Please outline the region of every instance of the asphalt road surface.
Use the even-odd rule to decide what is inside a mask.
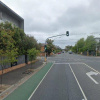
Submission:
[[[100,100],[100,57],[89,57],[73,54],[63,53],[53,57],[48,57],[48,60],[54,62],[54,64],[48,73],[43,80],[39,85],[38,87],[33,93],[30,97],[30,100]]]

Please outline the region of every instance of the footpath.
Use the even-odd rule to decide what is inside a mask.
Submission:
[[[14,69],[16,70],[12,70],[13,68],[12,66],[10,72],[8,72],[2,75],[2,82],[1,79],[1,74],[0,77],[0,100],[6,96],[4,95],[8,95],[11,90],[14,89],[15,89],[15,86],[17,89],[17,85],[18,86],[24,82],[31,76],[40,70],[43,66],[44,65],[46,64],[41,60],[37,60],[35,63],[34,61],[31,67],[31,64],[27,64],[24,66],[20,66],[23,64],[18,65],[19,67],[20,68],[15,68],[18,66],[14,66]]]
[[[29,70],[27,69],[33,69],[34,70],[38,68],[42,65],[43,65],[43,61],[40,61],[40,60],[32,64],[32,67],[31,64],[27,64],[23,67],[13,70],[7,73],[3,74],[2,79],[2,84],[7,85],[13,85],[14,84],[26,76],[27,76],[32,73],[25,73]],[[0,85],[1,83],[1,79],[0,80]],[[15,65],[14,67],[16,67]],[[0,76],[1,77],[1,74]]]
[[[32,93],[38,85],[47,72],[49,70],[53,63],[48,62],[43,68],[42,66],[42,69],[38,71],[38,72],[34,74],[26,81],[13,91],[13,92],[3,99],[4,100],[28,100],[28,99]]]

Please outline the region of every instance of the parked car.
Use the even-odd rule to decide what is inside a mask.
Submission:
[[[72,51],[69,51],[69,54],[72,54]]]
[[[57,53],[60,54],[61,54],[61,52]]]

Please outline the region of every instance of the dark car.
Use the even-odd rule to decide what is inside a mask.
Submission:
[[[72,51],[69,51],[69,54],[72,54]]]

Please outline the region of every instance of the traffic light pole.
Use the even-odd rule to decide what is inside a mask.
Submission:
[[[64,36],[63,35],[69,36],[69,31],[66,31],[66,34],[57,35],[49,37],[45,40],[45,46],[47,41],[50,37],[51,38],[60,36]],[[45,63],[47,61],[47,57],[46,52],[45,50]]]
[[[62,35],[51,36],[53,37],[48,37],[45,42],[46,45],[46,41],[50,38],[61,36],[65,35],[67,34],[60,34]]]

